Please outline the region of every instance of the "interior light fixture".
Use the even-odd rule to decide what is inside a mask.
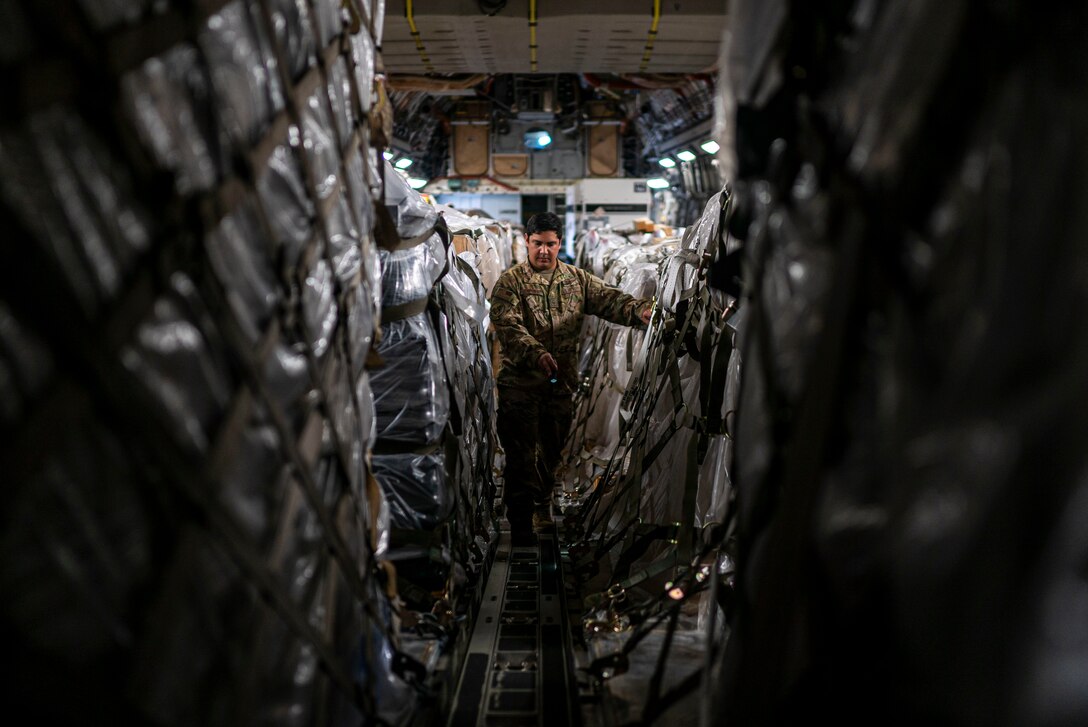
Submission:
[[[670,184],[666,179],[658,177],[659,178],[653,178],[647,179],[646,185],[652,189],[665,189],[671,186]]]
[[[672,168],[676,166],[676,162],[670,157],[664,157],[658,160],[659,165],[665,168]]]
[[[712,140],[708,140],[700,145],[703,150],[709,154],[715,154],[720,150],[720,145],[716,141]]]
[[[412,189],[420,189],[426,186],[428,182],[428,180],[420,178],[409,177],[407,181],[409,185]]]
[[[696,156],[692,151],[688,150],[682,150],[676,154],[677,158],[685,162],[690,162],[695,160]]]
[[[407,157],[403,157],[395,162],[394,166],[398,169],[406,169],[413,164],[413,160]]]
[[[392,151],[386,150],[387,151],[383,151],[383,156],[385,160],[389,161],[393,159],[395,155]]]
[[[525,132],[524,138],[524,142],[527,147],[531,149],[543,149],[549,146],[552,142],[552,138],[549,132],[540,128],[532,128]]]

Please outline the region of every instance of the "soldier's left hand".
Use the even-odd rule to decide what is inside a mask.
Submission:
[[[640,317],[644,325],[648,325],[651,318],[652,312],[652,307],[647,307],[640,313]]]

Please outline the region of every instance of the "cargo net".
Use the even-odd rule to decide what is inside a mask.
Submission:
[[[736,170],[734,233],[744,239],[747,318],[742,344],[745,372],[735,424],[738,501],[737,593],[708,724],[762,725],[800,723],[806,715],[833,710],[838,724],[1088,725],[1088,538],[1088,453],[1084,413],[1088,412],[1088,266],[1088,145],[1061,141],[1088,136],[1088,77],[1081,59],[1088,44],[1088,4],[1065,4],[1058,16],[1039,14],[1035,3],[1011,2],[995,13],[989,4],[895,1],[849,7],[750,2],[731,5],[719,100],[729,128],[719,159]]]
[[[411,286],[397,282],[396,251],[379,251],[371,232],[400,177],[379,165],[383,95],[374,74],[382,5],[346,0],[52,2],[0,2],[0,73],[9,92],[0,119],[0,221],[5,229],[0,300],[0,427],[4,433],[5,522],[0,547],[0,583],[11,703],[51,721],[131,721],[154,724],[403,723],[416,711],[428,669],[404,651],[401,618],[409,619],[390,561],[401,530],[427,533],[426,545],[448,573],[486,538],[488,514],[471,510],[490,481],[491,437],[491,390],[481,326],[483,287],[470,259],[449,255],[449,237],[425,214]],[[457,593],[445,585],[425,596],[446,641]],[[423,294],[428,309],[380,324],[382,314]],[[471,574],[459,571],[440,581],[464,585]]]
[[[590,231],[578,239],[578,263],[633,296],[655,298],[652,318],[645,332],[589,318],[585,327],[574,419],[559,477],[561,505],[574,568],[585,602],[584,633],[593,660],[588,669],[596,678],[617,682],[610,686],[617,703],[627,705],[624,719],[649,721],[682,693],[663,686],[665,660],[671,645],[686,641],[689,648],[673,650],[688,657],[669,668],[686,694],[698,680],[696,672],[716,610],[706,593],[727,588],[733,565],[725,547],[731,510],[730,460],[733,446],[727,427],[736,399],[741,361],[732,344],[739,316],[734,298],[708,285],[708,273],[715,259],[732,251],[722,225],[731,205],[728,190],[712,196],[700,219],[680,239]]]
[[[497,543],[498,533],[493,513],[496,399],[487,330],[487,292],[509,262],[509,229],[493,221],[470,218],[450,208],[436,208],[408,186],[403,177],[386,162],[384,206],[379,210],[378,236],[382,266],[381,340],[374,348],[371,378],[376,410],[376,439],[372,458],[373,470],[390,509],[389,543],[381,555],[398,566],[398,586],[405,622],[419,638],[404,638],[405,646],[432,672],[450,639],[462,631],[458,624],[475,590],[482,586],[485,562]]]

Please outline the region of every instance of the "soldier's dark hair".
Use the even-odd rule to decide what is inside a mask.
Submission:
[[[526,225],[526,236],[528,237],[534,234],[553,230],[561,241],[563,237],[563,222],[559,216],[551,212],[543,212],[532,216],[528,221]]]

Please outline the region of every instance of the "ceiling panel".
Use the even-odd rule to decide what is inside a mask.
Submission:
[[[412,17],[422,49],[412,35],[405,0],[390,0],[387,4],[382,52],[387,70],[392,73],[588,73],[678,73],[706,71],[717,62],[719,44],[725,24],[724,0],[683,1],[671,0],[661,2],[657,32],[647,63],[643,63],[653,18],[650,0],[600,0],[593,2],[562,0],[537,0],[537,68],[530,67],[529,0],[511,0],[500,14],[490,17],[480,14],[475,0],[432,0],[412,3]]]

